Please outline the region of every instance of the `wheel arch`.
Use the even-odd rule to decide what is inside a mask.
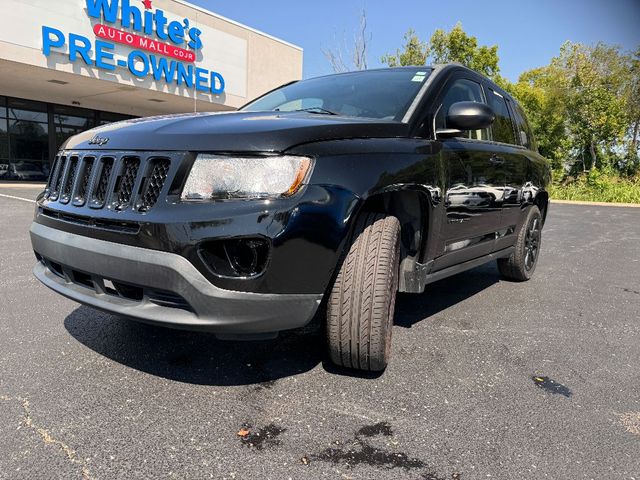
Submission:
[[[547,191],[540,191],[536,196],[533,203],[538,207],[541,213],[542,217],[542,224],[545,224],[547,215],[549,203],[549,195]]]
[[[364,198],[354,217],[354,222],[360,215],[371,212],[377,212],[395,216],[399,220],[401,228],[400,237],[400,260],[399,291],[414,291],[407,283],[407,279],[412,277],[418,264],[422,262],[426,254],[429,240],[429,225],[432,218],[433,203],[430,191],[419,186],[396,185],[372,193]]]

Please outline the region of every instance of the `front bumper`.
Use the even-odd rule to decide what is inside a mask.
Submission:
[[[34,268],[34,274],[44,284],[62,295],[89,306],[142,321],[183,329],[212,331],[219,335],[238,335],[265,334],[304,326],[314,317],[322,298],[322,294],[273,294],[242,292],[222,289],[209,282],[186,258],[177,254],[116,243],[66,232],[33,222],[30,231],[32,245],[40,260]],[[106,286],[111,284],[128,286],[124,293]]]

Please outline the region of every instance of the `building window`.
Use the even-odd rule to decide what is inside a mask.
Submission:
[[[7,119],[0,117],[0,162],[5,163],[3,162],[8,162],[9,156],[9,151],[8,130]]]
[[[135,118],[129,115],[126,115],[108,112],[101,111],[96,113],[98,113],[98,125],[103,125],[128,119]]]
[[[0,180],[20,180],[43,181],[48,177],[51,167],[51,161],[57,150],[68,138],[95,126],[131,118],[131,116],[34,101],[0,96]]]
[[[8,173],[9,163],[9,148],[8,141],[7,122],[6,118],[0,117],[0,178],[3,178]]]
[[[56,105],[53,109],[53,115],[55,134],[55,142],[56,148],[59,148],[68,138],[91,128],[95,127],[95,112],[90,110]]]
[[[44,180],[49,172],[49,136],[47,106],[43,103],[10,98],[8,103],[7,118],[10,163],[6,175],[9,179],[24,180]]]

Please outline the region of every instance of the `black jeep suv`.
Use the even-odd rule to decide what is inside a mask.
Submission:
[[[508,94],[486,78],[457,64],[431,67],[384,69],[334,75],[292,83],[270,92],[235,112],[173,115],[136,119],[100,127],[68,139],[58,154],[46,189],[39,197],[30,237],[38,260],[33,273],[51,289],[84,304],[138,320],[180,328],[211,331],[224,338],[274,336],[278,331],[304,326],[318,313],[326,324],[329,357],[339,365],[366,370],[383,370],[389,360],[396,291],[422,293],[427,284],[495,259],[504,278],[528,281],[536,266],[548,201],[549,165],[536,151],[534,140],[521,108]]]

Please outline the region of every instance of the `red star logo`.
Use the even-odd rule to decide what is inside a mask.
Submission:
[[[145,9],[151,9],[152,7],[152,1],[150,0],[142,0],[142,2],[144,5]]]

